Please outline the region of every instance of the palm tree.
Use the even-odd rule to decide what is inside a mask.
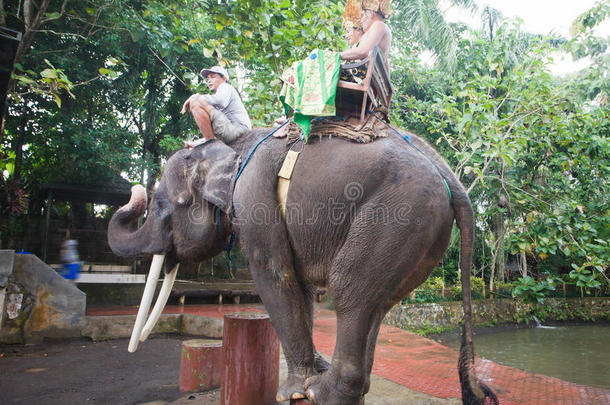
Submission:
[[[482,10],[481,17],[483,25],[483,29],[489,36],[489,41],[492,42],[494,37],[494,33],[497,28],[501,22],[503,17],[501,12],[499,10],[489,6],[490,5],[486,5]]]
[[[399,42],[412,40],[424,48],[431,50],[435,55],[439,63],[449,68],[455,67],[456,55],[457,36],[454,28],[445,20],[444,13],[440,6],[440,0],[398,0],[393,3],[395,12],[390,23]],[[462,7],[474,12],[476,8],[475,0],[447,0],[450,6]]]

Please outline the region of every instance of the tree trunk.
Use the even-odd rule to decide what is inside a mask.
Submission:
[[[15,158],[14,169],[12,178],[15,183],[19,182],[20,178],[20,174],[22,165],[23,155],[23,145],[26,132],[27,118],[27,103],[24,103],[20,123],[20,129],[17,138],[13,140],[13,150],[15,154]]]
[[[494,249],[494,251],[492,255],[491,268],[489,282],[489,286],[490,296],[495,291],[494,287],[495,271],[496,266],[495,264],[496,260],[495,257],[496,253],[496,249]]]
[[[148,76],[146,84],[147,91],[146,100],[144,107],[143,122],[144,120],[144,139],[145,153],[149,160],[148,169],[148,176],[146,184],[147,193],[151,193],[154,187],[159,170],[160,163],[159,154],[159,137],[158,133],[159,119],[159,109],[162,103],[161,90],[158,85],[161,81],[161,77],[157,63],[154,59],[150,61],[148,68]]]
[[[494,266],[495,267],[498,280],[504,282],[505,278],[505,263],[504,238],[505,231],[504,216],[503,212],[498,212],[493,215],[493,231],[495,239]]]
[[[6,27],[5,13],[4,6],[4,1],[2,0],[0,0],[0,26]]]
[[[527,271],[527,259],[525,251],[521,251],[520,254],[521,259],[521,263],[522,277],[526,277],[528,272]]]
[[[35,35],[35,31],[38,29],[42,19],[49,5],[50,0],[43,0],[41,1],[37,11],[33,10],[35,5],[33,0],[24,0],[23,5],[23,13],[25,25],[23,35],[16,52],[14,60],[14,64],[20,63],[21,60],[29,49],[33,41]],[[11,78],[9,80],[7,93],[14,91],[15,80]]]

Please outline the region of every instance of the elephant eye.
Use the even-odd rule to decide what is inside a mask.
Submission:
[[[187,192],[180,192],[175,200],[176,205],[181,206],[189,204],[192,198],[191,194]]]
[[[155,215],[160,216],[167,206],[167,202],[163,199],[155,199],[153,205],[153,211]]]

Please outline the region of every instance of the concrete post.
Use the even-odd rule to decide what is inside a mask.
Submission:
[[[221,405],[274,405],[279,382],[279,361],[280,347],[279,340],[267,314],[255,313],[235,313],[225,315],[224,320],[223,343],[224,364],[221,385]]]

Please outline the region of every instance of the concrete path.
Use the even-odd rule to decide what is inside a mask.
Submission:
[[[379,335],[376,351],[371,392],[366,396],[367,405],[418,403],[423,404],[431,404],[460,403],[455,399],[460,397],[460,389],[457,371],[457,352],[433,341],[394,327],[382,325]],[[610,404],[610,390],[567,382],[553,377],[529,373],[515,368],[505,366],[483,359],[477,359],[476,368],[478,377],[496,391],[502,405],[521,405],[525,404],[548,405],[568,404],[573,405],[599,405]],[[335,312],[325,309],[316,309],[314,319],[314,342],[319,352],[329,357],[333,354],[336,332]],[[217,318],[221,318],[227,313],[243,311],[265,312],[261,305],[196,305],[192,306],[166,308],[166,313],[188,313]],[[108,307],[88,309],[88,315],[136,314],[137,310],[132,308],[117,308]],[[416,400],[418,393],[425,394]]]

